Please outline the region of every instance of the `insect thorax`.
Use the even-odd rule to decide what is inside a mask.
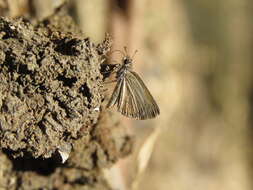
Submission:
[[[127,56],[122,59],[122,64],[117,73],[117,78],[121,78],[125,76],[125,74],[131,70],[132,70],[132,59],[129,57]]]
[[[132,60],[129,56],[125,56],[122,61],[123,63],[123,67],[127,68],[125,69],[130,69],[131,71],[132,67],[132,63],[133,65]]]

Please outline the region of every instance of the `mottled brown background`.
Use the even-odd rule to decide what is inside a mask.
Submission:
[[[253,67],[252,58],[253,36],[252,12],[253,2],[249,0],[220,1],[196,0],[191,1],[183,0],[117,0],[106,1],[102,0],[71,0],[70,4],[73,16],[87,36],[98,42],[102,40],[105,32],[110,32],[114,41],[114,49],[122,49],[126,44],[132,53],[135,49],[139,51],[135,58],[135,68],[140,74],[160,106],[161,114],[157,119],[145,121],[132,121],[119,115],[135,136],[137,141],[135,154],[127,160],[122,161],[108,172],[109,179],[115,187],[123,189],[133,188],[137,189],[182,190],[214,190],[218,189],[229,190],[252,190],[252,184],[252,111]],[[0,0],[1,7],[9,5],[10,12],[6,13],[0,9],[1,13],[12,17],[27,15],[33,18],[41,19],[52,13],[57,6],[64,1],[58,0]],[[136,178],[139,163],[137,159],[139,150],[143,150],[143,142],[155,143],[153,148],[149,146],[146,157],[143,152],[139,155],[143,158],[148,158],[148,153],[153,153],[145,170]],[[34,9],[27,8],[30,3]],[[116,53],[115,60],[119,59]]]

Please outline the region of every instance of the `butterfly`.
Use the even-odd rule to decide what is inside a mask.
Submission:
[[[123,115],[128,117],[137,119],[142,120],[154,118],[160,114],[159,107],[146,86],[142,80],[137,73],[133,71],[133,60],[128,54],[125,46],[125,51],[124,55],[122,59],[122,63],[117,67],[116,76],[116,85],[114,89],[110,99],[107,105],[107,108],[112,108],[110,107],[116,106],[118,111]]]

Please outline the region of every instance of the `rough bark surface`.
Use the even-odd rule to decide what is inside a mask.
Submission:
[[[100,67],[105,55],[109,51],[111,42],[108,37],[100,44],[96,45],[82,35],[70,18],[63,12],[58,13],[41,22],[34,25],[23,19],[12,20],[5,18],[0,18],[0,147],[2,151],[0,155],[0,188],[9,189],[110,189],[103,177],[101,170],[116,162],[118,158],[125,156],[131,151],[132,140],[116,120],[112,122],[107,112],[101,113],[101,106],[103,99],[103,78],[100,72]],[[62,158],[70,156],[65,164],[60,163]]]

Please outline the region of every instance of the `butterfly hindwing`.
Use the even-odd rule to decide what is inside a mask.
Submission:
[[[128,117],[136,118],[137,119],[148,119],[153,118],[159,114],[159,109],[155,101],[147,88],[141,79],[138,75],[138,74],[132,71],[128,71],[125,75],[123,80],[121,86],[120,94],[117,103],[117,108],[119,112]]]
[[[111,97],[107,105],[107,108],[113,107],[116,103],[117,105],[118,100],[119,102],[120,91],[122,87],[123,81],[123,79],[119,79],[121,80],[118,80],[114,89]]]

